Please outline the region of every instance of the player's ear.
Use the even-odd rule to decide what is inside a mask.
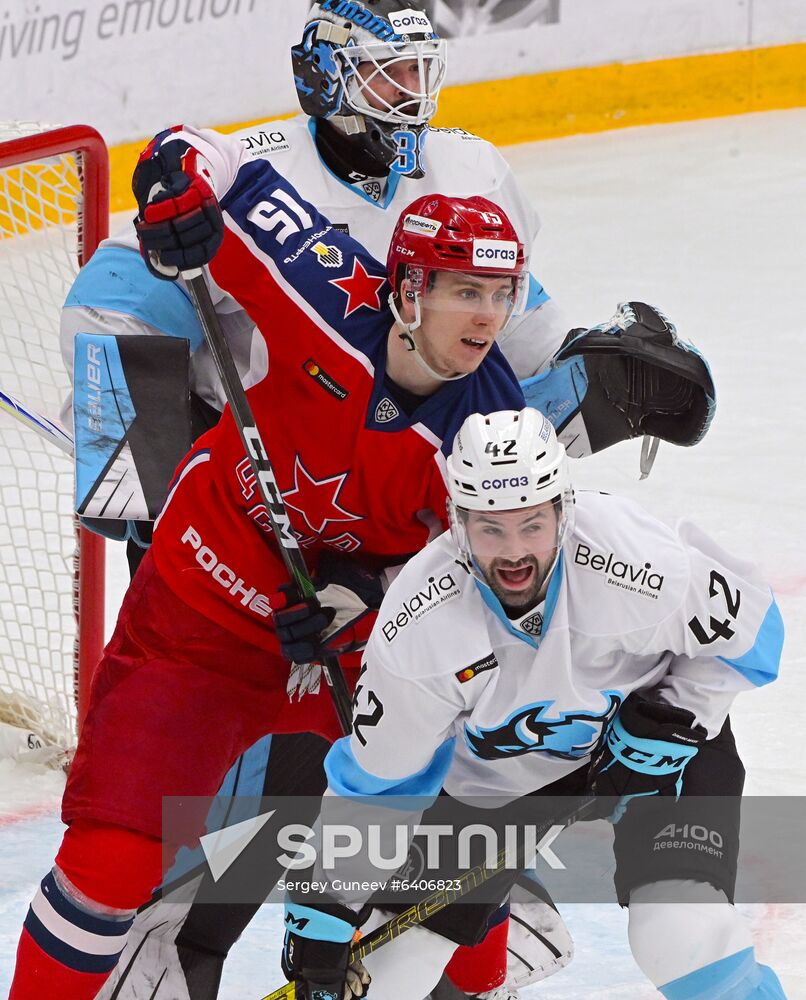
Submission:
[[[411,322],[416,318],[415,305],[415,294],[409,279],[404,279],[400,284],[398,307],[402,317],[405,322]]]

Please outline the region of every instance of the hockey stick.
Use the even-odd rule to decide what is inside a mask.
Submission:
[[[454,888],[437,890],[381,925],[356,942],[350,950],[349,963],[361,960],[415,926],[421,925],[425,920],[439,912],[510,867],[507,863],[510,857],[510,850],[506,847],[499,851],[493,868],[483,863],[450,880],[454,884]],[[550,829],[558,825],[564,829],[586,817],[596,800],[596,796],[591,795],[584,798],[563,818],[558,817]],[[266,996],[261,1000],[298,1000],[295,983],[291,981]],[[523,848],[519,845],[516,854],[514,867],[521,870],[524,865]]]
[[[15,397],[5,392],[0,389],[0,408],[18,421],[67,454],[72,456],[74,451],[73,440],[70,434],[57,424],[32,410]]]
[[[248,455],[261,498],[268,512],[272,529],[286,567],[293,583],[303,598],[314,597],[316,593],[297,542],[292,532],[288,513],[274,475],[270,461],[227,343],[224,337],[201,269],[183,272],[184,278],[222,382],[226,397]],[[323,658],[322,665],[340,724],[345,734],[350,734],[352,727],[351,698],[337,656],[330,655]]]

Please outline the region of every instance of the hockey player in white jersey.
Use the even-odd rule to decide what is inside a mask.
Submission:
[[[333,745],[326,760],[329,800],[446,793],[462,802],[481,795],[507,798],[585,793],[619,797],[613,820],[618,902],[629,907],[629,941],[636,963],[662,994],[675,1000],[785,997],[774,971],[756,962],[749,931],[732,904],[738,848],[739,804],[744,775],[727,716],[735,696],[776,679],[784,629],[772,592],[753,566],[727,553],[689,521],[669,528],[629,499],[572,490],[565,452],[548,420],[529,409],[467,418],[448,461],[451,528],[408,562],[387,593],[365,655],[354,708],[354,733]],[[456,906],[452,940],[420,926],[365,959],[373,992],[387,1000],[418,1000],[436,981],[454,949],[457,927],[472,935],[473,908]],[[351,941],[356,907],[328,908],[329,926],[319,920],[320,905],[302,897],[289,900],[284,969],[304,990],[314,981],[324,996],[341,996],[344,965],[338,947],[323,950],[322,942]],[[663,795],[674,817],[705,828],[725,850],[691,851],[687,825],[659,852],[654,849],[657,829],[635,803]]]
[[[445,47],[422,12],[391,0],[349,4],[320,0],[310,8],[301,40],[292,51],[293,71],[304,115],[250,127],[238,137],[254,157],[269,156],[305,198],[318,206],[337,227],[345,228],[382,260],[400,209],[418,196],[432,192],[487,196],[506,210],[529,251],[540,227],[537,215],[496,147],[460,128],[436,129],[429,127],[445,72]],[[70,369],[75,333],[142,333],[184,338],[190,342],[194,437],[215,423],[224,404],[222,387],[183,283],[159,281],[149,271],[139,252],[133,227],[105,242],[75,281],[62,315],[62,348]],[[192,1000],[214,998],[223,958],[252,910],[215,919],[213,905],[199,909],[181,931],[175,922],[168,948],[169,959],[178,970],[178,950],[185,965],[197,967],[196,984],[205,978],[201,965],[211,969],[205,988],[195,985]],[[525,314],[511,323],[500,344],[519,377],[531,376],[546,365],[569,328],[533,274]],[[253,335],[253,323],[236,302],[216,287],[211,288],[218,314],[245,387],[261,379],[267,367],[263,338]],[[268,749],[266,740],[233,772],[234,794],[255,795],[271,788],[263,782]],[[149,539],[148,524],[132,522],[119,528],[130,536],[129,557],[133,572]],[[147,946],[133,965],[122,963],[134,991],[139,965],[151,951],[158,951],[159,932],[151,932]],[[165,913],[153,912],[138,919],[135,933],[149,929],[148,916],[165,929]],[[156,981],[164,973],[159,956],[154,967]],[[572,434],[586,448],[590,435]],[[406,36],[389,40],[392,27]]]

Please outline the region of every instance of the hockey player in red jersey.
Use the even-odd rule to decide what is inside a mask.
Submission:
[[[388,274],[347,235],[337,232],[264,161],[245,163],[240,145],[182,128],[162,134],[146,149],[134,179],[141,206],[140,235],[155,270],[197,266],[211,259],[211,276],[244,304],[264,335],[270,360],[268,376],[249,392],[297,538],[312,569],[342,552],[377,573],[403,561],[444,527],[445,491],[443,448],[468,413],[522,404],[520,386],[493,341],[521,298],[526,272],[523,248],[506,217],[486,199],[423,198],[402,214],[391,243]],[[93,998],[115,965],[137,908],[161,879],[161,799],[167,795],[213,795],[234,758],[267,731],[315,731],[333,739],[339,728],[326,690],[290,704],[285,694],[289,668],[275,633],[270,598],[287,581],[232,417],[227,409],[219,425],[199,439],[179,469],[155,533],[154,545],[124,601],[118,625],[96,676],[91,709],[68,781],[62,809],[67,831],[53,871],[45,878],[25,922],[11,993],[12,1000]]]
[[[161,134],[146,150],[134,178],[141,213],[138,228],[149,267],[166,277],[210,261],[213,280],[240,300],[262,332],[269,357],[268,376],[248,390],[296,536],[321,584],[344,583],[357,562],[376,580],[445,527],[444,447],[468,413],[522,406],[521,389],[494,340],[522,297],[526,271],[523,249],[504,213],[485,199],[453,200],[436,194],[419,200],[403,213],[392,238],[387,273],[351,237],[336,230],[265,161],[250,161],[238,142],[180,127]],[[199,439],[179,469],[155,533],[155,544],[125,599],[118,625],[96,676],[92,704],[65,792],[63,815],[69,826],[52,872],[46,877],[25,921],[11,1000],[57,996],[79,1000],[96,995],[123,949],[135,910],[161,878],[161,799],[168,795],[213,795],[234,758],[267,732],[316,731],[332,739],[339,729],[326,692],[287,703],[288,662],[321,654],[320,631],[343,606],[323,590],[321,603],[273,610],[270,599],[286,581],[232,416],[227,410],[218,426]],[[355,623],[340,617],[337,639],[349,644]],[[368,602],[350,601],[366,627]],[[299,616],[318,627],[300,635]],[[623,326],[613,344],[631,340]],[[166,844],[168,858],[179,845]]]

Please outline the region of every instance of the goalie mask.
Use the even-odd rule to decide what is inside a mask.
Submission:
[[[447,463],[449,496],[448,508],[452,537],[463,559],[480,582],[492,590],[510,618],[522,619],[542,600],[564,538],[573,520],[573,498],[566,454],[550,422],[537,410],[526,408],[520,411],[501,411],[488,415],[474,414],[466,419],[459,431]]]
[[[416,178],[424,176],[421,155],[427,126],[436,111],[438,94],[444,78],[446,63],[446,43],[437,36],[425,12],[406,7],[404,0],[316,0],[309,12],[301,42],[292,48],[292,65],[300,104],[305,114],[327,121],[348,138],[352,148],[384,172],[391,170]]]

